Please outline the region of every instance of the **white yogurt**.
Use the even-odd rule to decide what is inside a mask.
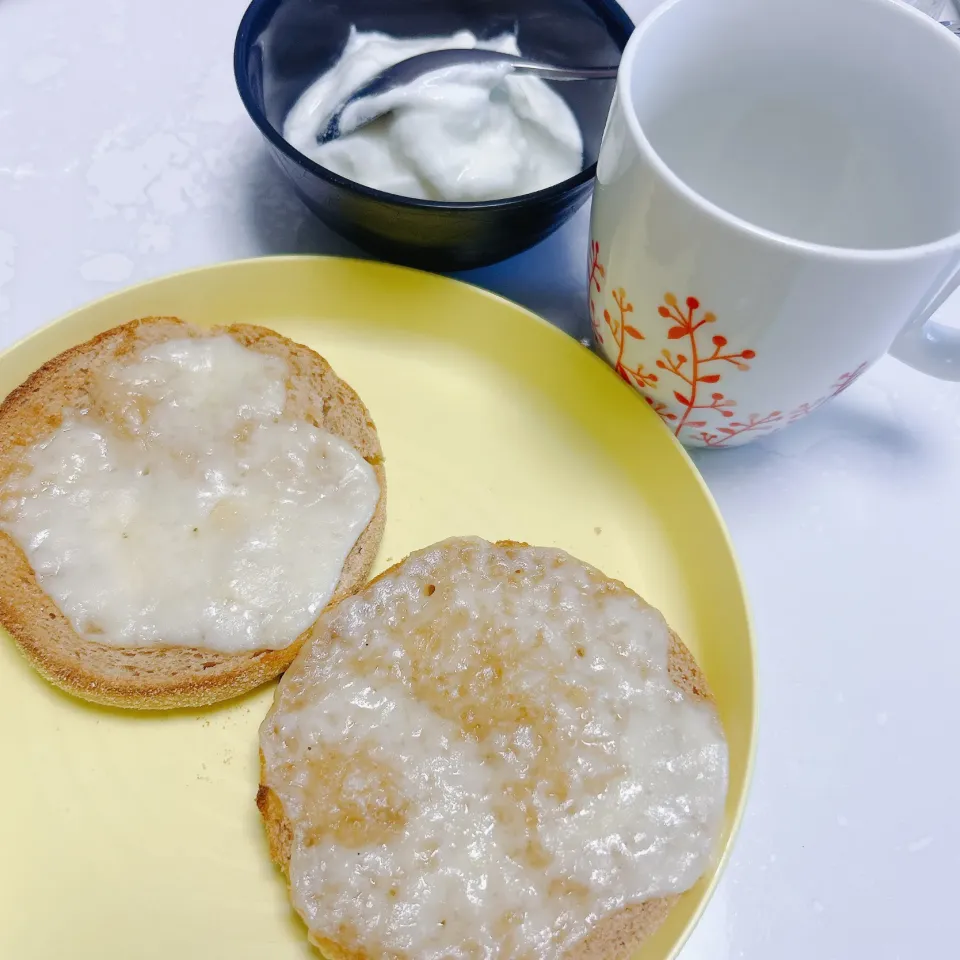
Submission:
[[[575,117],[563,99],[543,81],[533,77],[509,75],[506,67],[472,65],[435,72],[383,95],[361,101],[362,111],[389,109],[383,117],[322,146],[315,142],[333,110],[349,95],[390,65],[421,53],[450,48],[486,49],[519,55],[516,37],[509,34],[486,41],[465,30],[448,37],[397,39],[381,33],[352,31],[339,61],[304,92],[286,118],[282,135],[292,146],[326,168],[356,182],[391,193],[420,199],[469,202],[517,196],[539,190],[574,176],[582,168],[583,142]],[[348,113],[344,118],[344,130],[357,118]]]

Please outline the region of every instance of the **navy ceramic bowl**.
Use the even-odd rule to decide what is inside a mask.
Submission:
[[[451,271],[491,264],[528,248],[551,234],[585,202],[591,191],[603,129],[614,88],[614,81],[567,82],[554,85],[575,113],[583,135],[585,166],[578,175],[538,192],[496,201],[447,203],[406,198],[357,184],[308,159],[288,144],[281,134],[284,117],[305,88],[338,59],[352,23],[360,30],[377,30],[401,37],[443,35],[465,28],[484,38],[517,29],[520,48],[525,55],[551,63],[581,66],[603,66],[617,63],[634,25],[613,0],[253,0],[240,23],[235,45],[234,66],[237,85],[245,107],[267,141],[270,150],[306,205],[333,230],[380,258],[436,271]]]

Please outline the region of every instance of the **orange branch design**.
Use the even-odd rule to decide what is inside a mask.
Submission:
[[[756,354],[755,350],[731,348],[727,336],[715,332],[707,343],[704,328],[715,329],[717,318],[713,312],[701,310],[700,300],[688,296],[681,305],[675,294],[667,292],[658,308],[659,316],[670,323],[666,331],[666,341],[684,341],[675,349],[663,348],[655,367],[678,381],[672,395],[680,410],[657,398],[644,394],[648,403],[679,438],[684,430],[687,437],[712,447],[722,447],[734,438],[747,433],[767,433],[802,418],[849,387],[867,368],[867,362],[841,375],[828,393],[812,402],[804,403],[786,413],[777,409],[765,415],[755,413],[735,419],[737,402],[716,387],[730,366],[741,372],[749,371]],[[594,240],[590,246],[588,262],[588,297],[591,322],[598,343],[603,345],[607,336],[613,337],[607,353],[618,376],[640,389],[664,385],[662,374],[647,372],[642,364],[630,367],[625,359],[628,339],[646,340],[644,333],[628,320],[635,310],[622,286],[610,290],[614,309],[604,309],[599,317],[593,294],[602,294],[607,271],[600,258],[600,244]]]
[[[746,432],[754,432],[760,430],[767,432],[780,425],[793,423],[811,414],[828,401],[841,393],[860,377],[869,365],[864,361],[853,371],[842,374],[833,385],[828,393],[812,402],[802,403],[785,415],[778,411],[774,411],[766,416],[752,415],[746,423],[731,422],[728,427],[721,427],[716,435],[704,432],[696,436],[709,446],[722,446],[733,437]]]
[[[645,398],[654,411],[665,421],[677,421],[677,415],[669,410],[666,404],[661,401],[656,400],[652,397],[645,395]]]
[[[603,338],[596,320],[596,310],[593,295],[594,289],[598,294],[601,290],[600,280],[605,279],[606,273],[604,266],[599,261],[599,242],[595,241],[591,244],[588,281],[588,299],[591,322],[599,343],[603,343]]]
[[[756,414],[751,414],[746,422],[731,421],[729,425],[718,428],[717,434],[704,435],[700,436],[708,446],[720,446],[727,442],[734,437],[748,432],[767,431],[780,424],[783,419],[783,414],[779,411],[774,411],[763,418]]]
[[[598,343],[603,344],[607,333],[612,337],[617,350],[613,364],[618,376],[640,389],[657,383],[659,377],[655,373],[647,372],[641,362],[631,368],[625,361],[624,356],[628,339],[644,340],[644,336],[638,328],[628,322],[628,315],[634,312],[634,306],[628,299],[624,287],[614,288],[610,293],[616,308],[615,314],[605,308],[602,313],[603,324],[598,319],[593,294],[602,290],[600,281],[606,278],[606,269],[600,261],[599,243],[595,241],[591,244],[588,279],[588,293],[591,323]]]
[[[850,386],[865,372],[869,365],[867,362],[862,362],[855,370],[841,375],[833,386],[831,394],[827,399],[835,397],[846,390]]]
[[[704,326],[716,323],[716,314],[706,311],[697,319],[700,303],[696,297],[687,297],[682,308],[674,294],[667,292],[658,311],[659,315],[673,324],[667,331],[667,340],[687,340],[688,352],[661,350],[661,359],[656,361],[657,367],[679,378],[685,386],[680,390],[674,390],[674,398],[685,410],[674,425],[674,434],[679,437],[682,429],[696,430],[707,426],[707,420],[696,419],[695,410],[716,410],[725,418],[732,418],[735,402],[718,391],[711,392],[708,400],[702,396],[703,386],[719,383],[723,374],[708,370],[709,364],[726,363],[743,372],[750,369],[749,361],[756,357],[755,351],[748,349],[737,351],[727,350],[729,340],[718,333],[711,338],[710,349],[701,343],[698,333]]]
[[[627,322],[627,318],[634,310],[633,304],[628,301],[623,287],[612,290],[612,297],[617,308],[618,315],[614,318],[608,310],[603,310],[603,318],[614,339],[618,349],[614,367],[622,379],[639,387],[650,386],[658,381],[658,375],[645,372],[643,364],[638,364],[634,367],[627,367],[624,362],[624,352],[628,338],[643,340],[645,336],[635,327]]]
[[[790,412],[788,416],[788,422],[792,423],[803,418],[816,410],[824,402],[826,398],[821,398],[811,403],[807,402],[801,404]]]

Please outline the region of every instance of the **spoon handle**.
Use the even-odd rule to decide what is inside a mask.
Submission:
[[[559,81],[574,80],[609,79],[615,79],[618,72],[617,66],[594,68],[568,68],[545,64],[534,61],[514,60],[510,64],[514,73],[539,77],[543,79]]]

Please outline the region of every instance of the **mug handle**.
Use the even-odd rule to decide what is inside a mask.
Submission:
[[[933,297],[908,323],[898,336],[889,351],[892,356],[919,371],[939,379],[960,383],[960,330],[949,327],[930,319],[960,286],[960,269],[951,264],[948,277]]]

